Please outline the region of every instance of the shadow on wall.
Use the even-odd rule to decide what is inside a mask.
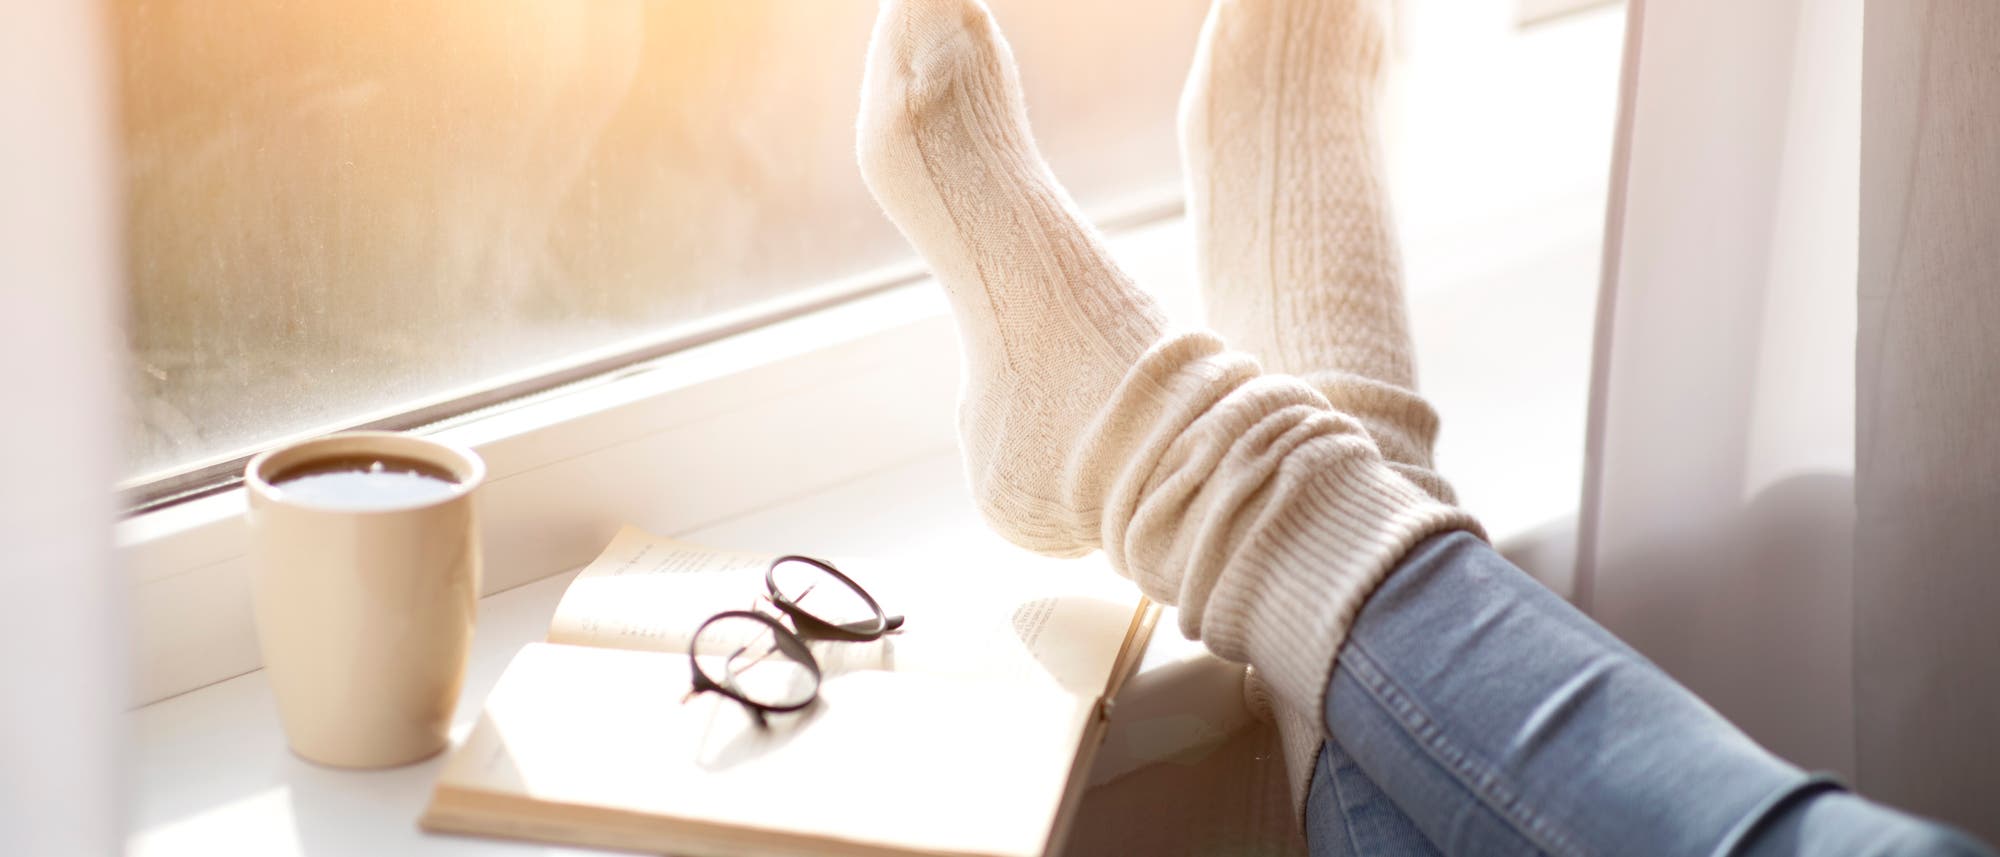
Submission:
[[[1810,473],[1775,481],[1738,508],[1719,509],[1676,522],[1686,538],[1667,537],[1604,555],[1597,568],[1599,604],[1614,605],[1597,618],[1770,749],[1804,768],[1836,770],[1850,777],[1854,773],[1851,695],[1854,481],[1848,474]]]

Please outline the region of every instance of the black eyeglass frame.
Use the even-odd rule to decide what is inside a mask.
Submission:
[[[796,712],[817,701],[822,675],[820,665],[800,637],[776,619],[764,613],[750,610],[732,610],[718,613],[703,622],[690,639],[698,639],[703,631],[716,622],[734,619],[748,619],[765,625],[773,635],[774,646],[780,653],[804,667],[812,678],[812,690],[799,702],[791,704],[773,704],[749,698],[731,684],[715,681],[703,668],[690,645],[689,660],[693,689],[689,697],[703,693],[714,692],[733,700],[748,710],[760,727],[767,725],[766,716],[770,714]]]
[[[712,691],[743,705],[760,727],[768,726],[767,715],[800,711],[816,702],[823,674],[820,665],[804,641],[810,639],[852,642],[871,642],[904,625],[904,616],[887,614],[864,587],[826,561],[800,555],[785,555],[772,560],[764,576],[770,603],[794,624],[790,628],[773,616],[754,610],[733,610],[717,613],[700,624],[689,641],[697,640],[710,625],[722,620],[747,619],[763,624],[773,636],[775,651],[806,668],[812,679],[812,688],[799,703],[773,704],[749,698],[729,684],[712,678],[702,667],[691,643],[688,651],[692,686],[689,697]],[[837,625],[820,618],[782,593],[774,577],[778,568],[787,562],[801,562],[819,569],[851,589],[874,612],[874,620]]]
[[[796,635],[802,638],[852,642],[872,641],[902,626],[904,616],[887,614],[866,589],[828,562],[801,555],[786,555],[774,559],[767,568],[765,579],[771,603],[793,621]],[[827,622],[798,605],[780,591],[775,579],[776,569],[788,562],[798,562],[813,566],[844,584],[862,599],[875,615],[874,621],[837,624]]]

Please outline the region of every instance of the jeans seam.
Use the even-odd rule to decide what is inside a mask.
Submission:
[[[1351,637],[1341,659],[1371,698],[1401,726],[1406,735],[1458,783],[1477,798],[1480,804],[1503,820],[1510,828],[1546,853],[1582,856],[1585,852],[1574,844],[1574,838],[1523,802],[1501,774],[1490,765],[1480,762],[1445,738],[1435,719],[1422,709],[1382,670],[1358,639]]]

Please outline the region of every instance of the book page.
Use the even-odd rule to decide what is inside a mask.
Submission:
[[[958,674],[1043,682],[1094,698],[1102,693],[1144,601],[1132,584],[1111,572],[1101,559],[1058,562],[1020,553],[1001,556],[953,556],[918,562],[835,558],[832,563],[870,592],[888,613],[905,616],[902,629],[869,643],[815,641],[811,648],[828,676],[864,670]],[[555,643],[685,653],[690,635],[707,617],[724,610],[753,609],[768,592],[763,575],[773,555],[718,551],[654,536],[628,526],[573,582],[558,607],[548,638]]]
[[[685,652],[691,634],[707,617],[724,610],[752,609],[765,590],[764,573],[773,555],[712,550],[657,537],[627,525],[567,588],[552,619],[548,639],[553,642],[592,646]]]
[[[686,658],[661,653],[535,644],[524,649],[503,675],[472,734],[447,762],[424,824],[427,829],[500,834],[694,854],[852,853],[871,850],[962,855],[1036,855],[1045,848],[1092,711],[1089,702],[1056,689],[954,676],[861,671],[827,678],[813,707],[757,727],[737,703],[712,693],[683,701],[689,686]]]

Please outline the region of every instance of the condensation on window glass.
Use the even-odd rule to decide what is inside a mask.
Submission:
[[[905,261],[912,255],[861,185],[853,154],[853,119],[875,3],[867,0],[453,0],[236,3],[115,1],[111,8],[125,162],[131,359],[127,476],[167,472],[298,432],[351,422],[594,348]],[[1020,60],[1034,128],[1057,173],[1088,211],[1100,213],[1178,181],[1173,111],[1207,0],[995,0],[992,5]]]

